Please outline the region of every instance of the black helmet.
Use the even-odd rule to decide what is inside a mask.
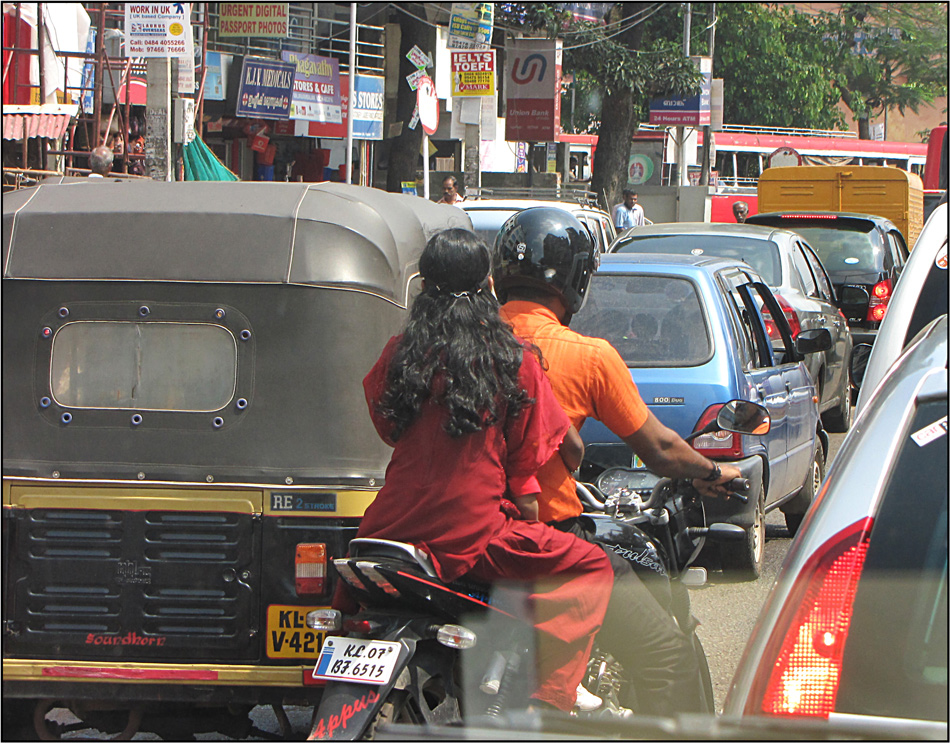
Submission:
[[[533,207],[518,212],[507,220],[496,236],[493,254],[493,274],[496,290],[501,301],[505,301],[508,289],[521,286],[545,289],[559,296],[571,315],[580,309],[595,268],[595,245],[588,228],[569,212],[556,207]]]

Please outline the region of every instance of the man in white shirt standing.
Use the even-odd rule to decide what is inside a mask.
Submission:
[[[623,194],[624,202],[614,207],[613,213],[614,223],[618,232],[626,228],[643,226],[645,222],[645,217],[643,208],[637,203],[638,195],[635,191],[628,189],[624,189]]]

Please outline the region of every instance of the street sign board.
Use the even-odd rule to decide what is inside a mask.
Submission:
[[[341,93],[339,69],[339,61],[334,58],[285,51],[280,55],[283,61],[295,64],[295,71],[290,114],[289,118],[334,123],[342,123]]]
[[[267,119],[289,119],[296,66],[292,63],[257,57],[244,57],[235,115],[240,116]]]
[[[187,43],[188,36],[191,32],[190,15],[190,3],[125,3],[125,28],[127,32],[124,57],[186,57],[190,50]]]
[[[506,78],[507,112],[505,137],[507,141],[555,141],[560,130],[560,83],[562,48],[560,40],[540,39],[514,39],[507,48]]]
[[[289,16],[289,3],[246,2],[248,3],[218,3],[219,21],[218,36],[223,37],[233,37],[238,36],[272,38],[284,38],[288,36]]]
[[[495,90],[496,50],[451,50],[452,88],[452,95],[460,97],[473,97],[494,96]]]
[[[691,57],[703,75],[702,87],[699,93],[690,97],[670,96],[660,99],[653,99],[650,104],[650,118],[649,123],[670,126],[702,126],[711,124],[712,72],[712,60],[708,57]]]
[[[417,102],[419,114],[419,120],[426,134],[430,135],[434,134],[438,127],[439,117],[439,105],[434,82],[426,75],[418,81],[417,94]]]

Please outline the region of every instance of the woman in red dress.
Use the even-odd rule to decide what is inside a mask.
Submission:
[[[490,249],[473,233],[455,228],[432,237],[419,260],[424,289],[415,301],[404,333],[391,339],[363,383],[370,412],[380,436],[394,448],[384,485],[365,513],[357,536],[409,541],[429,554],[442,580],[451,581],[464,575],[485,582],[515,581],[531,583],[529,600],[538,634],[538,686],[534,700],[570,711],[610,594],[613,574],[603,550],[537,521],[538,468],[556,454],[566,435],[577,436],[553,395],[536,351],[515,337],[499,316],[499,305],[492,291]]]

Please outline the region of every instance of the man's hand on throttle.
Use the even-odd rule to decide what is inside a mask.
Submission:
[[[720,463],[720,477],[714,481],[710,481],[701,479],[694,479],[692,483],[695,489],[702,495],[713,497],[720,497],[730,494],[725,485],[735,479],[743,477],[741,471],[733,465],[725,463]]]

